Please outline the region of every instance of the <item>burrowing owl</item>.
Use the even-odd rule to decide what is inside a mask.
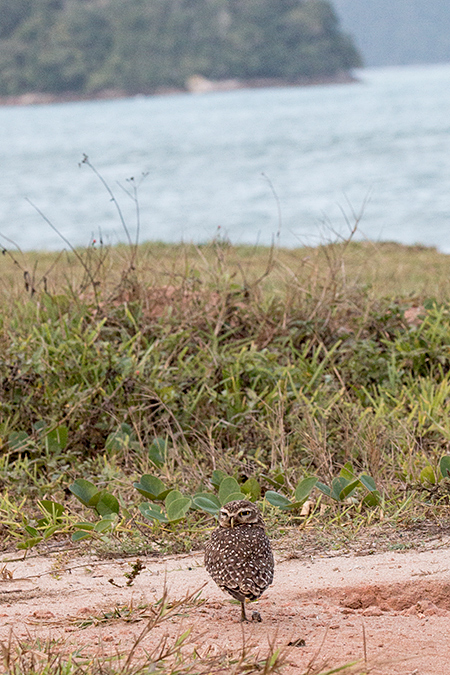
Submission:
[[[258,508],[247,500],[236,500],[228,503],[219,510],[219,527],[214,530],[205,548],[205,568],[220,588],[241,602],[242,611],[241,620],[246,622],[245,601],[256,600],[273,581],[274,561],[269,540],[265,532],[264,522]],[[255,611],[252,616],[252,620],[262,620]]]

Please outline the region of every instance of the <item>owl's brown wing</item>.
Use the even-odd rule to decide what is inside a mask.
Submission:
[[[273,578],[274,561],[269,541],[262,527],[241,526],[233,528],[216,528],[205,548],[205,567],[220,588],[242,602],[247,598],[251,600],[257,599],[272,582]]]

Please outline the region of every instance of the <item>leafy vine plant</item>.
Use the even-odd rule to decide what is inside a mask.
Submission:
[[[213,471],[210,480],[211,490],[188,495],[177,488],[167,487],[157,475],[145,474],[132,485],[144,499],[138,506],[139,513],[147,521],[169,527],[195,517],[195,512],[217,517],[220,507],[232,500],[243,499],[262,503],[263,508],[270,506],[292,515],[298,515],[313,491],[319,496],[324,496],[335,503],[357,505],[366,508],[374,508],[381,504],[382,498],[373,478],[366,473],[356,475],[351,464],[347,463],[329,485],[322,482],[315,475],[305,476],[292,491],[284,484],[283,475],[273,477],[262,475],[258,481],[254,476],[240,483],[236,477],[219,470]],[[42,515],[35,523],[24,522],[25,536],[18,546],[26,550],[59,532],[70,532],[73,542],[90,539],[107,541],[111,535],[120,535],[122,522],[132,519],[132,508],[125,509],[114,494],[105,488],[99,489],[93,482],[79,477],[69,487],[70,492],[90,513],[90,517],[83,520],[75,520],[67,511],[65,506],[52,500],[40,500],[38,506]],[[156,471],[164,466],[166,459],[167,444],[164,438],[156,438],[148,450],[148,456]],[[110,447],[130,442],[131,430],[123,426],[107,440]],[[444,457],[441,462],[443,476],[450,475],[450,457]],[[260,483],[275,488],[263,490]]]
[[[213,471],[210,481],[213,491],[200,491],[191,496],[183,494],[179,489],[168,488],[157,475],[143,474],[139,481],[133,483],[134,488],[147,500],[139,505],[140,514],[147,520],[167,524],[177,524],[189,517],[190,512],[199,511],[216,517],[222,505],[237,499],[246,499],[255,502],[261,500],[281,510],[294,513],[300,510],[314,489],[337,502],[351,501],[369,507],[380,505],[381,496],[372,477],[363,473],[356,477],[349,462],[329,486],[323,483],[315,476],[308,476],[302,479],[291,493],[278,482],[267,476],[263,477],[264,481],[274,484],[279,490],[266,490],[263,497],[260,484],[254,477],[239,483],[237,478],[219,470]],[[116,498],[105,490],[97,490],[94,484],[78,478],[69,489],[84,505],[96,511],[100,519],[95,523],[78,523],[72,538],[77,540],[112,529],[119,513],[119,504]]]
[[[384,500],[373,478],[364,472],[357,475],[349,461],[328,486],[312,474],[301,479],[293,490],[287,487],[283,475],[252,477],[242,481],[220,470],[213,471],[209,481],[211,489],[190,495],[177,488],[167,487],[157,475],[144,474],[132,485],[144,499],[138,506],[139,513],[145,520],[169,528],[202,513],[208,516],[217,516],[221,506],[233,500],[244,499],[260,503],[264,509],[269,505],[297,518],[301,513],[302,507],[315,491],[317,505],[323,498],[333,503],[367,509],[372,509],[383,505]],[[75,519],[66,506],[50,499],[42,499],[37,503],[41,516],[31,522],[22,515],[22,530],[18,547],[26,551],[59,533],[70,533],[73,542],[89,539],[108,541],[110,535],[120,535],[122,523],[134,520],[138,515],[133,516],[133,508],[124,508],[115,495],[106,488],[98,488],[93,482],[79,477],[69,487],[70,492],[87,509],[90,516],[84,520]],[[450,482],[450,455],[443,455],[437,468],[428,464],[420,471],[419,482],[423,489],[436,490]],[[165,467],[167,458],[167,440],[162,438],[156,438],[148,449],[148,457],[156,473]],[[110,450],[117,450],[124,446],[132,448],[134,442],[132,428],[123,423],[107,440],[106,447]],[[67,427],[61,426],[45,432],[45,447],[63,450],[67,442]],[[30,441],[25,434],[19,434],[9,440],[22,445]],[[273,489],[265,489],[268,484]]]

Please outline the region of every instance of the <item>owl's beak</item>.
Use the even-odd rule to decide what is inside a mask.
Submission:
[[[231,516],[230,521],[230,527],[233,528],[234,526],[234,516]]]

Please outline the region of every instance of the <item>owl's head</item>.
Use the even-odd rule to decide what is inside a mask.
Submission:
[[[234,500],[221,507],[219,514],[219,527],[232,528],[244,525],[252,525],[262,527],[264,528],[264,522],[261,514],[258,508],[252,503],[246,500]]]

